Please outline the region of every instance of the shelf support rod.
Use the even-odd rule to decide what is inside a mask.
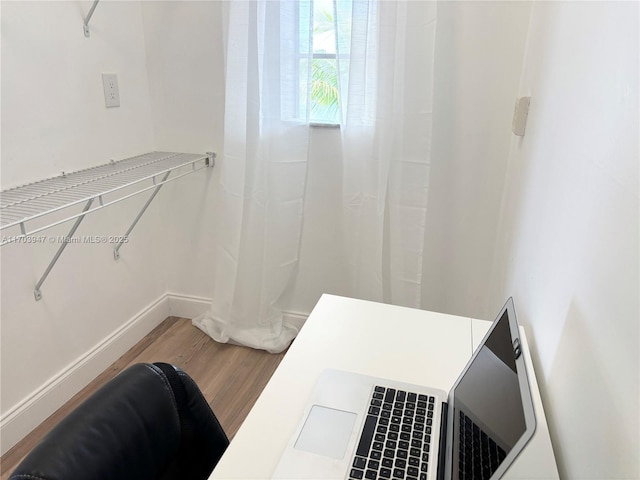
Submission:
[[[90,35],[89,22],[99,2],[99,0],[94,0],[93,4],[84,20],[83,28],[84,30],[84,36],[88,38],[90,37]]]
[[[86,215],[86,213],[92,205],[94,199],[92,198],[88,200],[88,201],[82,211],[83,215],[79,216],[74,223],[67,236],[63,239],[62,244],[56,253],[49,265],[40,279],[37,283],[34,290],[34,296],[36,301],[39,301],[42,297],[40,290],[40,288],[68,244],[71,243],[71,239],[82,221]]]
[[[120,258],[119,250],[129,236],[131,232],[147,209],[171,173],[170,169],[164,176],[161,181],[156,187],[145,204],[140,211],[124,235],[120,240],[114,249],[114,259],[117,260]],[[155,183],[155,176],[154,181]]]

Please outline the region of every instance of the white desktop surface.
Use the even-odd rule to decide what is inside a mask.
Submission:
[[[329,295],[324,294],[317,304],[212,474],[210,480],[254,479],[263,480],[270,478],[276,467],[281,455],[300,420],[317,378],[324,369],[332,368],[438,388],[448,391],[456,380],[489,327],[491,322]],[[547,469],[544,478],[558,478],[554,461],[552,467]],[[544,429],[548,440],[548,433],[545,420]],[[414,365],[408,369],[400,365]]]

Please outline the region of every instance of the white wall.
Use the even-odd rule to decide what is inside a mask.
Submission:
[[[511,121],[521,72],[531,6],[531,2],[471,1],[439,2],[436,50],[432,163],[430,178],[422,292],[422,308],[488,319],[494,313],[486,302],[502,193],[511,136]]]
[[[217,152],[222,162],[224,103],[224,72],[221,9],[221,2],[162,1],[158,2],[143,2],[142,7],[151,102],[154,120],[154,130],[158,148],[162,150],[202,152],[211,151]],[[198,297],[211,298],[213,294],[213,268],[215,193],[219,168],[215,168],[205,175],[194,175],[166,187],[163,215],[171,229],[167,267],[169,291]]]
[[[83,36],[82,22],[92,2],[2,2],[2,127],[1,171],[3,188],[86,167],[154,150],[155,146],[147,76],[140,4],[136,2],[100,2],[91,21],[91,39]],[[69,245],[42,287],[43,300],[35,302],[32,290],[60,244],[8,245],[1,248],[1,372],[2,452],[36,425],[147,332],[133,328],[131,334],[104,355],[105,341],[126,326],[127,322],[166,292],[161,210],[153,204],[121,251],[121,260],[114,262],[111,245]],[[77,234],[122,235],[146,198],[140,196],[87,216]],[[105,109],[102,87],[101,72],[118,73],[122,107]],[[46,235],[66,235],[70,224],[42,232]],[[94,355],[94,361],[84,365],[88,355]]]
[[[520,93],[533,97],[525,138],[512,140],[507,186],[497,250],[501,255],[496,262],[491,300],[496,311],[507,295],[513,295],[520,320],[527,327],[562,479],[640,478],[639,455],[639,317],[639,126],[638,111],[639,65],[638,2],[537,2],[534,6]]]

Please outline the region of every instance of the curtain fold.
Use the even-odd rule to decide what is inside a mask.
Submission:
[[[429,178],[433,95],[433,73],[437,8],[435,2],[403,1],[354,0],[336,3],[340,88],[341,92],[345,247],[354,297],[414,307],[420,306],[424,240]]]
[[[308,72],[299,69],[299,63],[290,61],[311,53],[310,32],[299,32],[297,16],[309,9],[308,2],[259,0],[224,2],[225,62],[226,87],[225,94],[224,154],[220,165],[220,184],[216,201],[218,205],[216,263],[213,300],[210,310],[192,323],[219,342],[231,342],[278,353],[286,348],[297,332],[283,321],[282,296],[295,279],[299,257],[309,141],[309,128],[297,102],[298,80],[308,83]]]
[[[220,183],[217,195],[217,241],[213,300],[210,310],[193,323],[217,341],[237,343],[277,353],[286,348],[297,332],[283,320],[284,302],[295,289],[301,244],[309,151],[309,124],[313,55],[313,0],[234,0],[224,2],[225,94],[224,152],[220,164]],[[336,136],[342,155],[342,237],[336,235],[335,241],[341,244],[349,276],[344,295],[414,307],[420,307],[424,241],[430,164],[436,7],[435,1],[333,0],[333,21],[336,37],[336,61],[341,130]]]

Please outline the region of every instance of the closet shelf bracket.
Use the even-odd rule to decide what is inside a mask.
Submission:
[[[84,34],[85,37],[89,38],[90,36],[89,22],[100,0],[94,0],[93,4],[84,20],[83,26]]]
[[[93,199],[89,199],[82,211],[83,214],[77,218],[69,232],[63,239],[59,248],[35,287],[34,292],[35,301],[39,301],[42,297],[40,288],[65,249],[69,243],[72,243],[76,231],[82,221],[85,217],[86,213],[93,203]]]
[[[113,253],[116,260],[120,249],[163,185],[205,168],[212,168],[215,163],[216,153],[208,152],[204,155],[167,152],[152,152],[146,154],[70,173],[5,190],[0,192],[0,230],[3,234],[0,246],[12,243],[36,244],[41,243],[60,243],[59,248],[33,290],[36,301],[42,298],[41,287],[69,243],[97,243],[118,242]],[[149,190],[151,194],[123,237],[90,236],[74,237],[76,231],[87,214],[103,208]],[[66,236],[34,236],[39,232],[71,221],[76,220]],[[13,229],[14,235],[5,235]]]

